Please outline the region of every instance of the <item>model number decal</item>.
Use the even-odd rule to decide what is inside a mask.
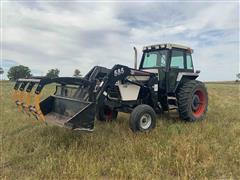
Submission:
[[[124,68],[123,67],[115,70],[114,71],[114,75],[115,77],[123,74],[124,72]]]

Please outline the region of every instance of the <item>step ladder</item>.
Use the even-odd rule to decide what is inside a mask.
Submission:
[[[170,111],[174,110],[178,110],[178,102],[176,96],[174,96],[170,95],[172,96],[167,96],[168,110],[168,117],[172,119],[174,117],[170,116]],[[176,118],[175,115],[174,118]]]
[[[178,105],[177,98],[174,96],[167,96],[168,110],[171,110],[178,109]]]

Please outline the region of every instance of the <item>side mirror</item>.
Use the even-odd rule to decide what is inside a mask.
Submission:
[[[200,72],[200,70],[196,70],[196,73],[199,74]]]

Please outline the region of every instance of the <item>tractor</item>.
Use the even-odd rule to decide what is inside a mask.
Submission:
[[[114,65],[111,70],[105,67],[97,66],[93,67],[83,78],[73,77],[60,77],[51,79],[46,77],[33,77],[25,79],[18,79],[14,86],[13,96],[18,109],[34,117],[38,120],[51,123],[74,130],[82,130],[93,131],[95,119],[102,121],[111,121],[116,120],[119,112],[130,113],[129,124],[130,129],[134,132],[147,132],[155,128],[156,124],[156,114],[170,111],[174,109],[178,111],[180,119],[187,121],[194,122],[204,119],[206,114],[208,103],[208,95],[207,90],[204,84],[196,79],[198,78],[200,71],[194,71],[192,57],[193,49],[182,45],[166,43],[164,44],[151,45],[143,47],[143,55],[137,69],[137,51],[134,47],[135,56],[134,68],[118,64]],[[55,93],[41,101],[41,92],[44,87],[52,82],[56,87]],[[35,94],[32,105],[31,93],[34,88]]]

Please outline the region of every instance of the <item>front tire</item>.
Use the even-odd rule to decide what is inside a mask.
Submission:
[[[185,82],[180,88],[177,94],[178,102],[178,109],[180,118],[184,120],[191,121],[195,121],[204,119],[207,110],[208,104],[208,95],[207,90],[205,86],[202,82],[195,80],[190,80],[192,81]]]
[[[156,124],[156,114],[152,107],[148,105],[142,104],[143,105],[138,105],[138,106],[134,108],[130,116],[129,123],[130,129],[134,132],[140,131],[142,132],[146,132],[150,130],[155,128]]]

